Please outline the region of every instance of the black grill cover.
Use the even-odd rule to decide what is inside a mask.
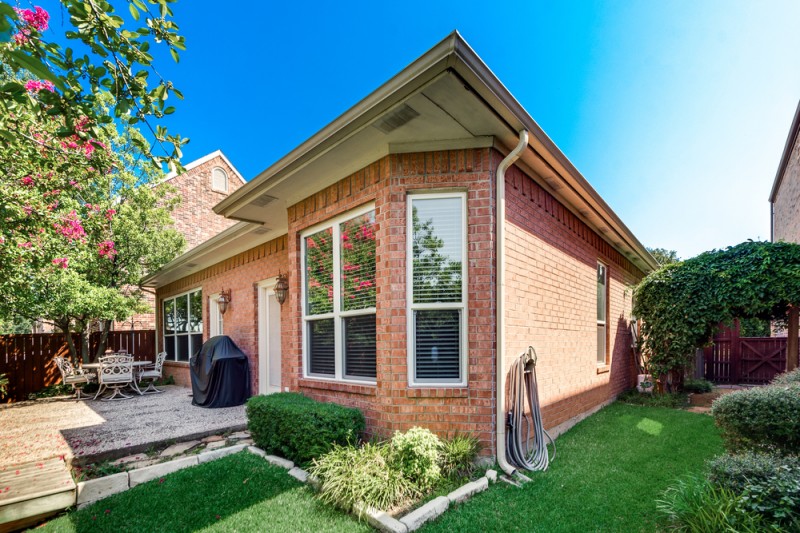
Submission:
[[[196,354],[191,358],[190,363],[193,398],[193,405],[211,408],[216,408],[236,406],[243,404],[250,396],[250,376],[249,365],[247,357],[228,336],[216,336],[207,340]]]

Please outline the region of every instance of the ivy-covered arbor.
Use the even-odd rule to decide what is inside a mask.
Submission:
[[[684,367],[691,362],[697,348],[707,345],[721,322],[730,324],[735,318],[755,318],[788,322],[787,369],[797,368],[798,359],[798,309],[800,305],[800,244],[748,241],[726,249],[707,252],[690,259],[666,266],[647,276],[635,289],[634,315],[643,320],[642,328],[644,347],[650,354],[650,368],[654,375],[661,375]]]

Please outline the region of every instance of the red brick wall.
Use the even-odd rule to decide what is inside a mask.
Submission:
[[[235,220],[230,220],[213,212],[214,206],[244,184],[237,174],[220,155],[164,182],[176,189],[175,193],[181,200],[180,204],[172,211],[172,217],[175,223],[175,229],[185,237],[186,243],[184,251],[188,251],[235,224]],[[114,323],[113,329],[118,330],[130,329],[132,321],[138,329],[155,329],[155,315],[151,313],[137,314],[125,321]],[[222,192],[212,189],[211,174],[215,167],[221,167],[228,175],[228,192]],[[153,309],[154,303],[153,296],[147,295],[144,302]]]
[[[506,368],[531,344],[538,353],[537,377],[545,427],[552,428],[612,398],[635,382],[635,370],[630,352],[630,335],[628,327],[631,310],[632,287],[644,276],[638,269],[549,194],[515,166],[506,173],[507,222],[506,329]],[[608,275],[608,308],[607,317],[609,366],[597,367],[597,261],[606,264]]]
[[[773,205],[773,240],[800,243],[800,135],[795,142]]]
[[[300,272],[300,232],[306,228],[374,200],[376,212],[377,300],[377,386],[357,385],[302,378],[301,303],[295,298],[286,304],[291,321],[284,324],[284,384],[318,399],[358,407],[366,414],[370,433],[386,436],[415,425],[423,425],[442,435],[458,430],[475,433],[487,444],[491,441],[493,392],[494,298],[492,279],[493,259],[493,192],[490,181],[493,170],[489,149],[391,155],[289,208],[289,266],[293,278],[298,279]],[[409,190],[454,189],[467,191],[468,223],[468,386],[464,388],[408,388],[406,312],[406,194]]]
[[[258,390],[258,289],[256,284],[260,281],[277,276],[280,270],[287,272],[286,236],[282,236],[214,265],[199,272],[158,289],[158,302],[168,297],[198,288],[202,288],[203,306],[203,340],[208,339],[210,330],[209,317],[209,295],[218,293],[222,290],[231,290],[231,303],[223,318],[224,326],[224,334],[230,336],[248,357],[250,361],[251,381],[251,391],[255,394]],[[165,368],[165,374],[174,376],[177,383],[184,386],[191,386],[187,363],[171,362]],[[160,350],[163,343],[162,338],[158,337],[157,341]],[[161,305],[158,305],[158,319],[161,320]]]

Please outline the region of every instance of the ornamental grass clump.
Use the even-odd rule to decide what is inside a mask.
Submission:
[[[666,518],[669,529],[688,532],[727,532],[754,533],[764,531],[766,526],[760,515],[742,507],[740,499],[733,491],[713,484],[707,480],[696,477],[688,477],[679,480],[665,491],[661,499],[656,501],[657,510]]]
[[[366,443],[362,447],[334,445],[331,451],[314,461],[309,472],[321,482],[320,500],[347,511],[355,508],[361,510],[366,507],[385,510],[403,505],[421,494],[413,482],[404,476],[402,472],[392,467],[388,460],[390,454],[389,445]]]
[[[480,443],[476,437],[470,434],[456,433],[452,438],[442,441],[440,449],[440,455],[439,462],[442,476],[452,480],[457,480],[470,477],[476,469],[475,461],[480,450]]]

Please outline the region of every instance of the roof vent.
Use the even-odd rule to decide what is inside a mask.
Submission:
[[[264,207],[274,201],[278,199],[267,194],[263,194],[251,201],[252,204],[259,207]]]
[[[420,114],[405,103],[377,120],[373,125],[377,129],[387,134],[404,125],[420,115]]]
[[[273,230],[270,228],[265,226],[261,226],[259,227],[253,231],[254,234],[261,235],[265,234]]]

